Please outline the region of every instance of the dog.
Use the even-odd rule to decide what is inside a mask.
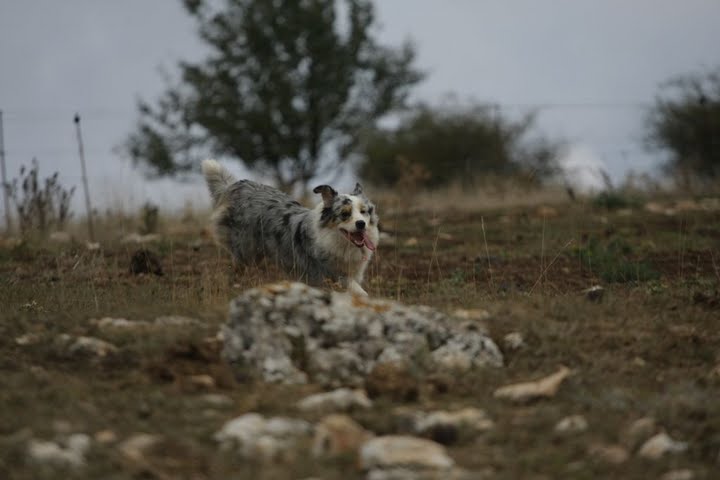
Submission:
[[[226,248],[239,263],[246,264],[265,258],[275,262],[293,277],[312,285],[320,285],[327,281],[343,283],[350,293],[367,297],[367,293],[362,287],[365,271],[379,243],[378,216],[377,207],[364,195],[362,186],[357,183],[352,194],[340,194],[329,185],[320,185],[312,191],[323,199],[315,208],[307,209],[284,193],[272,187],[248,180],[237,180],[217,161],[208,159],[202,162],[202,170],[212,198],[213,208],[211,219],[213,234],[217,243]]]

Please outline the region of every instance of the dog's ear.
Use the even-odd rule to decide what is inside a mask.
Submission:
[[[354,195],[358,196],[363,194],[363,188],[361,184],[360,183],[356,183],[354,191],[353,190],[352,195]]]
[[[334,199],[338,194],[338,192],[334,190],[331,186],[327,185],[321,185],[314,188],[313,191],[315,193],[321,193],[322,197],[325,207],[329,207],[333,204]]]

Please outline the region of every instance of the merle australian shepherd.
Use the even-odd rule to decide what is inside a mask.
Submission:
[[[321,195],[322,201],[315,208],[307,209],[284,193],[274,188],[248,180],[237,181],[224,167],[214,160],[205,160],[201,165],[213,202],[212,226],[216,241],[231,252],[236,261],[246,264],[265,258],[275,262],[296,279],[317,285],[327,280],[343,282],[352,294],[368,295],[361,286],[366,268],[376,248],[379,238],[377,208],[364,194],[359,182],[351,194],[340,194],[328,185],[317,186],[312,192]]]

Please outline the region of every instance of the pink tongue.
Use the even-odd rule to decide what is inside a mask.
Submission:
[[[363,232],[362,235],[363,241],[365,246],[371,251],[375,251],[376,247],[372,241],[369,237],[366,232]]]

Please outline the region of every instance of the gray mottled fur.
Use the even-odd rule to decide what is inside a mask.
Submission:
[[[359,249],[343,238],[335,228],[347,219],[348,206],[357,198],[366,206],[368,228],[373,229],[376,244],[378,219],[376,209],[362,193],[362,187],[358,184],[352,196],[338,194],[330,186],[317,187],[316,192],[322,192],[323,203],[312,209],[305,208],[284,193],[274,188],[248,180],[237,181],[217,162],[210,160],[203,162],[203,169],[215,209],[212,218],[216,240],[230,251],[238,262],[246,264],[268,258],[296,278],[311,284],[320,284],[326,279],[333,281],[354,279],[360,284],[371,252],[357,258]]]

